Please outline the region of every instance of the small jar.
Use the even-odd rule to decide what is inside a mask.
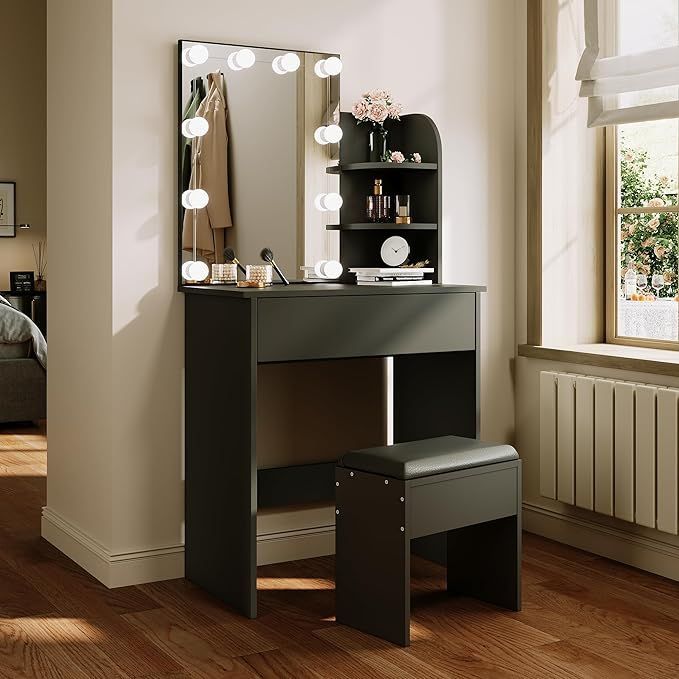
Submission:
[[[273,278],[273,268],[271,264],[257,264],[255,265],[246,265],[246,281],[256,284],[267,285],[271,285]]]
[[[396,195],[396,210],[395,223],[400,224],[411,224],[410,201],[410,195],[398,194],[400,195]]]
[[[222,264],[212,264],[212,269],[211,284],[235,284],[237,281],[237,265],[234,263],[224,263]]]

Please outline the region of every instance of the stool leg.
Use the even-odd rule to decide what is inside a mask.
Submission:
[[[517,611],[521,609],[521,524],[519,516],[515,515],[501,519],[448,531],[447,578],[448,582],[447,587],[449,592],[469,596],[506,608]]]
[[[405,518],[405,502],[399,499],[405,496],[405,484],[392,478],[386,485],[384,477],[360,472],[354,472],[338,467],[336,474],[336,492],[338,513],[336,517],[336,618],[338,622],[403,646],[410,645],[409,625],[410,611],[410,561],[409,534]]]

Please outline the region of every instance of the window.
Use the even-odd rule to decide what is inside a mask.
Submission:
[[[679,206],[678,201],[679,165],[679,119],[669,119],[620,125],[607,129],[607,203],[609,267],[607,338],[609,342],[679,349]],[[679,44],[679,0],[625,0],[617,3],[616,40],[618,53],[629,53]],[[645,104],[676,99],[679,93],[676,87],[651,90],[635,94],[637,104]]]

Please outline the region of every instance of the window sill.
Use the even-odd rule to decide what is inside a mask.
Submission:
[[[679,351],[630,346],[614,344],[586,344],[559,346],[540,346],[523,344],[518,346],[518,355],[523,357],[601,367],[645,373],[679,377]]]

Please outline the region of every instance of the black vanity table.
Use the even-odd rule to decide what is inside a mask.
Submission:
[[[258,508],[323,501],[334,503],[334,462],[258,470],[256,432],[257,364],[393,356],[393,438],[395,443],[452,434],[475,438],[479,432],[479,297],[485,288],[476,286],[435,285],[418,287],[376,287],[345,284],[290,284],[261,289],[220,286],[182,286],[186,305],[186,534],[185,545],[186,577],[251,618],[257,615],[256,564],[256,525]]]

